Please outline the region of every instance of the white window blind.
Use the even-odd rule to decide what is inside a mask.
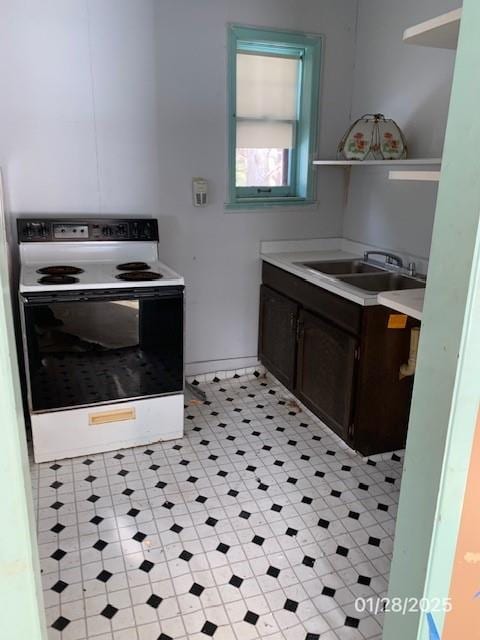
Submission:
[[[247,148],[289,149],[294,147],[295,125],[297,118],[298,87],[300,60],[296,58],[246,53],[237,53],[237,103],[236,107],[237,127],[237,148]]]

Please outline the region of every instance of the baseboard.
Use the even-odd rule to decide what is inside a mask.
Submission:
[[[255,368],[260,366],[259,359],[255,356],[252,357],[236,358],[222,360],[187,363],[185,366],[185,375],[187,379],[196,376],[208,374],[217,374],[218,379],[221,379],[221,373],[229,372],[233,372],[233,375],[236,371],[251,368],[255,369]]]
[[[205,373],[186,376],[187,381],[191,383],[208,383],[217,380],[222,380],[254,375],[258,377],[265,375],[266,371],[264,367],[259,362],[253,366],[249,367],[244,367],[233,369],[224,369]]]

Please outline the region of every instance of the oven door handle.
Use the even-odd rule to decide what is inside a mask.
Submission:
[[[177,298],[183,296],[184,287],[169,288],[165,287],[152,290],[139,289],[118,291],[107,291],[103,290],[96,292],[96,290],[63,292],[46,295],[45,293],[31,294],[22,293],[23,305],[28,306],[43,305],[52,303],[71,302],[106,301],[127,300],[165,300]]]

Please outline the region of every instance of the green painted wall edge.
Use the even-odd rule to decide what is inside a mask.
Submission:
[[[480,156],[476,147],[480,137],[480,122],[473,117],[480,100],[480,75],[471,71],[480,67],[480,3],[476,0],[465,0],[463,12],[434,228],[418,361],[397,524],[389,591],[389,597],[444,597],[448,594],[465,484],[479,393],[478,363],[476,367],[476,376],[472,375],[472,364],[465,349],[478,348],[478,300],[474,301],[476,281],[471,268],[478,268],[475,258],[480,209]],[[385,616],[383,640],[429,640],[426,617],[419,612],[405,615],[390,613]],[[434,614],[437,624],[443,626],[443,615]]]
[[[2,207],[2,187],[0,174],[0,283],[1,287],[0,306],[0,421],[2,427],[2,444],[0,448],[0,502],[2,506],[2,525],[0,529],[0,573],[1,637],[10,640],[46,640],[46,634],[39,566],[25,433],[12,318],[8,276],[8,260],[4,219]]]

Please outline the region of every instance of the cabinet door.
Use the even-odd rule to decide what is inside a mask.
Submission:
[[[345,440],[352,439],[349,431],[352,415],[353,391],[356,357],[357,340],[347,332],[314,315],[302,310],[299,316],[299,336],[297,370],[297,393],[299,398]]]
[[[298,312],[298,305],[287,298],[262,284],[261,289],[259,335],[259,358],[269,371],[279,379],[287,388],[292,389],[294,385],[296,357],[296,328]]]

